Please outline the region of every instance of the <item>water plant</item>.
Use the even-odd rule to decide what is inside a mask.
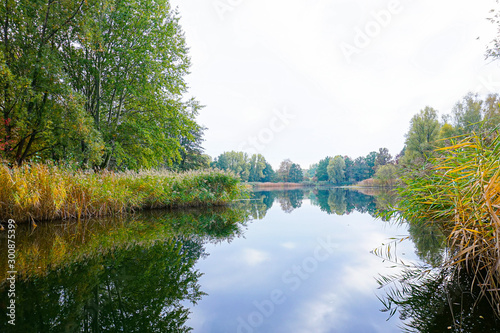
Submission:
[[[473,133],[454,140],[451,145],[437,150],[436,156],[431,158],[428,164],[404,174],[401,178],[406,185],[400,190],[401,198],[395,211],[400,219],[414,223],[438,225],[447,236],[448,259],[445,265],[464,270],[473,277],[475,283],[481,290],[480,297],[487,296],[496,311],[500,314],[500,157],[500,138],[497,130],[486,133]]]
[[[177,173],[164,170],[145,170],[137,172],[113,172],[107,171],[99,172],[76,170],[44,164],[34,164],[11,169],[5,166],[0,166],[0,222],[12,218],[17,222],[103,216],[117,214],[140,209],[194,206],[224,205],[242,196],[245,191],[235,176],[228,172],[216,170],[206,170]]]

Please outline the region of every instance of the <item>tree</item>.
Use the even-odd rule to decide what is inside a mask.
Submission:
[[[374,175],[376,167],[376,160],[378,155],[377,152],[373,151],[372,151],[365,157],[365,161],[368,167],[368,177],[366,178],[370,178]]]
[[[392,160],[392,156],[389,154],[389,150],[386,148],[380,148],[379,151],[376,156],[375,161],[375,168],[388,164]]]
[[[196,142],[199,129],[195,119],[200,107],[196,100],[185,98],[186,86],[184,79],[190,64],[184,38],[177,13],[171,10],[168,0],[76,0],[45,1],[7,0],[0,5],[1,42],[0,46],[1,92],[0,157],[21,165],[23,161],[35,158],[63,161],[70,160],[79,162],[82,166],[134,168],[166,165],[175,168],[174,163],[185,163],[186,141]]]
[[[248,181],[250,173],[250,166],[248,157],[246,153],[240,152],[231,151],[229,152],[225,152],[217,157],[212,164],[213,167],[223,170],[231,171],[238,175],[242,181]]]
[[[6,0],[0,6],[2,69],[2,115],[3,121],[1,135],[4,136],[3,158],[20,165],[26,160],[39,155],[50,156],[54,148],[76,139],[84,143],[92,143],[86,153],[86,158],[95,159],[102,147],[100,139],[93,129],[91,121],[84,112],[82,96],[76,93],[68,83],[62,59],[61,40],[63,36],[77,27],[85,13],[92,5],[83,0],[76,1],[68,0],[42,2],[21,0]]]
[[[407,164],[417,162],[417,163],[425,161],[431,154],[436,144],[435,142],[439,136],[440,125],[437,119],[437,111],[430,107],[426,107],[411,119],[409,131],[406,136],[406,148],[403,163]]]
[[[264,157],[260,154],[255,154],[250,158],[249,165],[250,163],[249,170],[249,181],[254,182],[261,182],[264,177],[264,172],[267,163]]]
[[[327,157],[319,161],[318,166],[316,170],[316,177],[318,181],[328,181],[328,175],[327,168],[329,163],[331,159],[331,157]]]
[[[378,180],[382,186],[392,186],[394,185],[397,178],[397,169],[394,165],[390,164],[379,166],[375,174],[374,178]]]
[[[487,129],[491,129],[498,128],[500,123],[500,96],[497,94],[489,94],[483,104],[483,118],[485,123],[484,126]]]
[[[266,162],[266,165],[263,171],[264,178],[263,176],[262,181],[264,182],[273,182],[277,181],[277,176],[275,172],[270,164]]]
[[[345,162],[342,156],[338,155],[329,161],[329,163],[327,169],[329,180],[334,183],[337,184],[344,182],[345,178]]]
[[[278,170],[277,173],[280,180],[281,181],[285,182],[289,182],[289,175],[290,169],[293,163],[292,162],[290,159],[286,159],[282,161]]]
[[[303,172],[300,166],[300,165],[293,163],[290,168],[289,173],[289,181],[291,182],[295,182],[295,183],[303,181]]]
[[[310,165],[309,169],[307,169],[304,173],[304,178],[307,178],[307,180],[312,181],[315,176],[316,176],[316,172],[318,165],[319,164],[315,163],[311,165]]]
[[[182,157],[183,148],[179,139],[183,137],[193,141],[197,126],[195,119],[200,107],[195,100],[181,101],[186,89],[184,78],[190,65],[183,33],[180,27],[177,13],[172,11],[168,0],[152,0],[148,1],[132,0],[100,0],[88,13],[83,24],[70,31],[61,47],[64,51],[64,64],[67,69],[73,88],[85,97],[85,110],[93,120],[95,129],[100,132],[105,144],[102,167],[108,167],[111,160],[117,165],[129,168],[152,167],[162,164],[171,165]]]
[[[355,182],[354,171],[354,160],[348,156],[344,156],[345,168],[345,178],[348,183],[353,183]]]
[[[458,134],[465,134],[470,133],[474,131],[476,132],[480,130],[482,117],[482,101],[478,98],[477,94],[468,93],[462,100],[456,103],[452,110],[452,117],[455,129]]]

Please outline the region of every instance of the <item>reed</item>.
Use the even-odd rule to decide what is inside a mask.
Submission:
[[[440,226],[448,236],[448,247],[450,254],[447,265],[465,269],[473,276],[482,291],[482,296],[487,295],[500,315],[500,217],[500,138],[496,132],[486,134],[471,134],[453,145],[437,150],[438,156],[430,160],[430,165],[406,174],[402,179],[406,185],[401,191],[402,199],[397,210],[401,218],[416,223],[432,223]]]
[[[13,218],[17,222],[104,216],[123,213],[141,209],[192,206],[224,205],[242,196],[245,191],[235,176],[229,173],[217,170],[192,171],[183,173],[175,173],[164,170],[145,170],[137,172],[97,172],[76,170],[44,164],[34,164],[12,169],[0,166],[0,222]]]

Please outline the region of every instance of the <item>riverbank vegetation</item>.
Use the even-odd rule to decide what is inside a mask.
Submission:
[[[488,295],[493,304],[500,304],[500,272],[497,267],[500,260],[500,140],[497,129],[480,134],[475,133],[456,139],[451,139],[452,145],[437,149],[432,157],[428,158],[425,167],[409,169],[402,179],[405,185],[400,191],[401,198],[395,211],[400,219],[409,221],[412,223],[437,226],[448,236],[447,245],[450,255],[445,265],[452,266],[473,275],[481,288],[482,296]]]
[[[10,218],[20,222],[30,220],[48,220],[112,215],[142,209],[216,205],[226,204],[242,196],[244,191],[236,177],[229,173],[217,170],[207,170],[178,173],[162,170],[115,172],[109,171],[99,172],[76,170],[43,164],[34,164],[10,169],[4,166],[0,167],[0,215],[3,222]]]

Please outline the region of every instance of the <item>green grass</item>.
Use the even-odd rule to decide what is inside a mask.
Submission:
[[[36,164],[19,168],[10,169],[4,166],[0,167],[0,221],[13,219],[17,222],[104,216],[118,214],[141,209],[223,205],[241,197],[245,191],[235,176],[229,173],[217,170],[192,171],[183,173],[175,173],[163,170],[152,170],[136,172],[106,172],[77,171],[49,165]]]

